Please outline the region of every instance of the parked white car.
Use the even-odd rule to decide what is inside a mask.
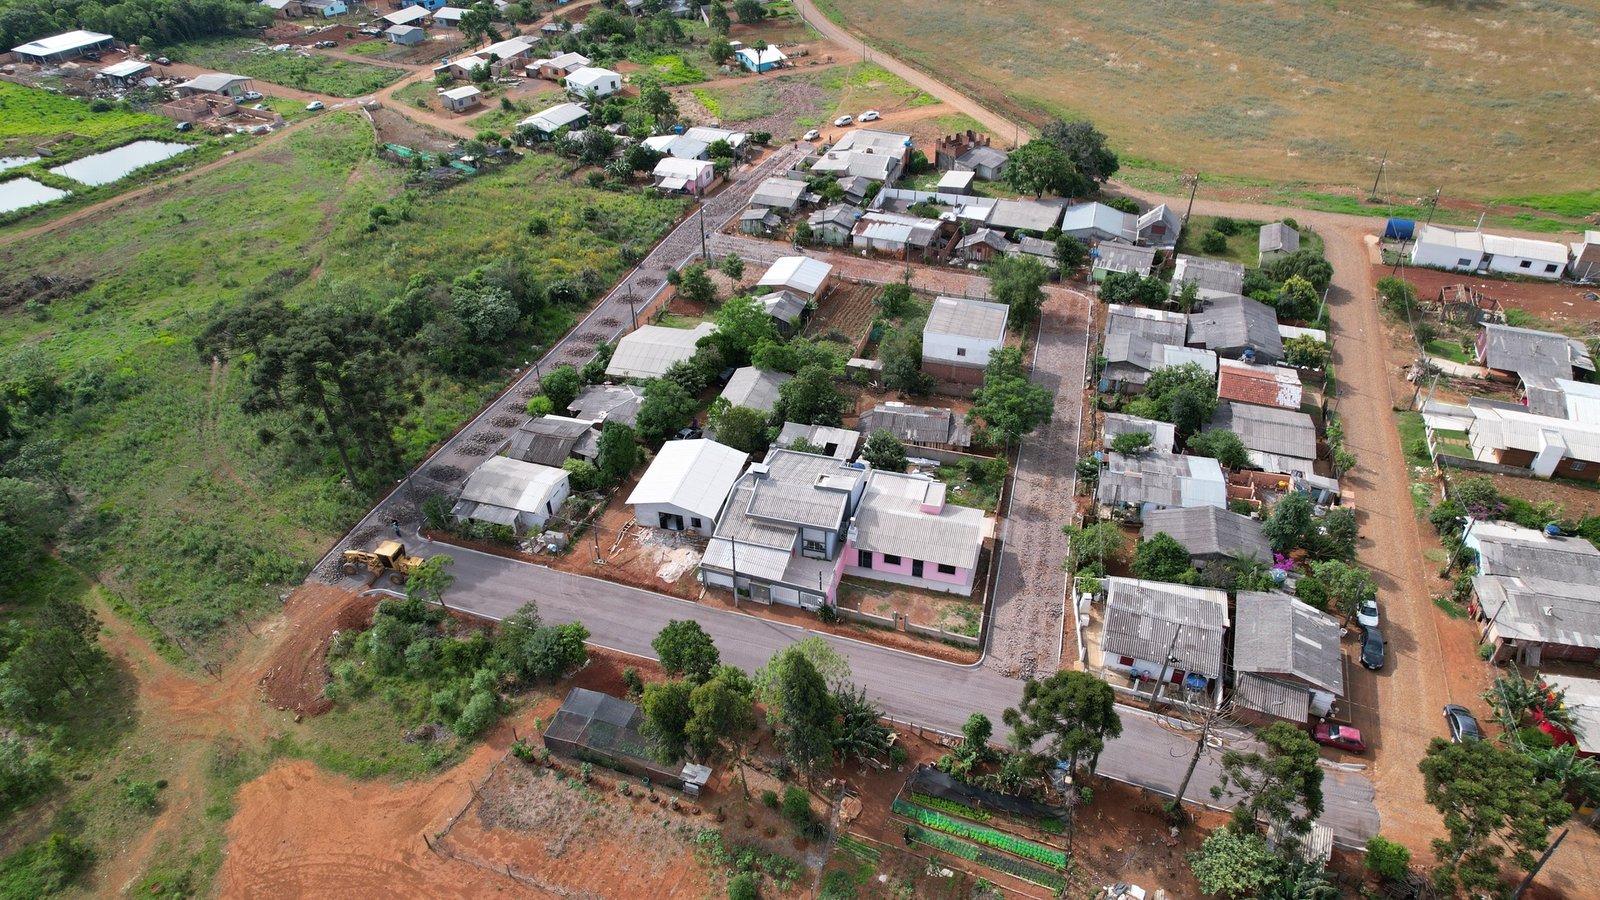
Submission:
[[[811,129],[804,134],[803,139],[805,141],[815,141],[820,137],[820,133],[818,129]]]
[[[1358,606],[1356,619],[1358,624],[1365,627],[1379,627],[1379,611],[1377,602],[1375,598],[1368,598],[1361,601]]]
[[[324,104],[320,101],[314,101],[306,106],[306,111],[320,111],[325,108]]]
[[[844,115],[835,119],[833,123],[835,127],[843,127],[851,125],[854,121],[853,117],[849,115]]]
[[[253,91],[247,91],[242,94],[242,99],[249,101],[258,101],[263,99],[263,96],[260,92],[251,90]]]
[[[869,110],[859,115],[859,121],[864,122],[870,122],[879,120],[881,118],[881,114],[875,110]]]

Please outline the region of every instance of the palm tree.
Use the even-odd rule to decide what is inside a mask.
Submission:
[[[1537,779],[1542,782],[1560,783],[1566,798],[1593,802],[1600,799],[1600,765],[1592,758],[1579,758],[1576,745],[1568,744],[1560,746],[1529,751],[1527,756],[1534,765]]]

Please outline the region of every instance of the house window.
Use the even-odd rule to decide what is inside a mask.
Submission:
[[[899,565],[903,562],[900,556],[891,554],[883,554],[882,557],[883,562],[887,565]]]
[[[1545,268],[1545,273],[1554,273],[1558,271],[1558,264],[1547,264]]]
[[[1127,656],[1119,656],[1119,664],[1123,666],[1130,667],[1134,664],[1134,658]]]
[[[1567,467],[1568,471],[1577,472],[1584,471],[1587,466],[1587,462],[1578,460],[1567,460]]]
[[[956,354],[958,357],[962,357],[966,356],[966,348],[962,347],[956,349]]]
[[[857,549],[857,566],[863,568],[872,568],[872,551]]]
[[[938,564],[937,569],[938,573],[944,575],[955,575],[957,571],[956,567],[952,565]]]
[[[691,517],[691,526],[696,529],[702,528],[702,520],[697,517]]]
[[[1457,267],[1466,268],[1471,267],[1472,263],[1471,258],[1460,258],[1457,263]]]
[[[827,546],[825,542],[816,540],[802,539],[802,555],[809,558],[814,558],[825,559],[827,554]]]

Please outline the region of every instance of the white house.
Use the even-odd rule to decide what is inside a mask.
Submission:
[[[198,94],[216,94],[238,99],[252,88],[253,80],[248,77],[223,73],[207,73],[195,77],[176,86],[175,91],[182,96],[190,96]]]
[[[481,91],[475,86],[468,85],[442,92],[439,96],[442,104],[451,111],[460,112],[480,104]]]
[[[698,196],[704,192],[715,179],[714,164],[707,160],[689,159],[680,159],[668,156],[661,159],[656,165],[653,171],[656,189],[668,193],[683,193]]]
[[[1410,261],[1415,265],[1469,272],[1490,272],[1525,276],[1549,280],[1558,280],[1567,266],[1570,254],[1568,247],[1563,243],[1502,236],[1475,231],[1459,231],[1425,224],[1418,229]]]
[[[984,368],[992,352],[1003,347],[1009,308],[1004,304],[940,296],[935,300],[924,328],[922,369],[930,375],[941,380],[975,384],[982,382]]]
[[[587,97],[591,91],[596,98],[603,98],[621,91],[621,77],[619,73],[608,69],[597,67],[583,67],[566,76],[566,88],[569,93],[579,97]]]
[[[1107,595],[1101,638],[1102,669],[1132,678],[1136,682],[1154,682],[1164,696],[1201,702],[1220,694],[1226,632],[1229,626],[1227,591],[1118,577],[1105,578]]]
[[[588,116],[588,111],[584,106],[574,103],[561,103],[536,113],[518,123],[519,128],[526,127],[532,129],[544,138],[548,138],[563,128],[574,129],[582,127]]]
[[[512,527],[517,534],[540,530],[562,505],[569,493],[568,473],[563,469],[497,456],[487,460],[470,475],[451,514],[458,521],[477,521]]]
[[[693,358],[700,339],[714,333],[717,329],[714,323],[704,322],[691,329],[649,325],[639,327],[619,340],[605,373],[608,377],[649,379],[661,377],[673,364]]]
[[[662,447],[627,500],[640,525],[678,531],[691,531],[709,537],[714,531],[717,517],[730,491],[744,469],[749,455],[708,439],[670,440]]]
[[[786,290],[810,300],[819,299],[832,284],[833,265],[812,258],[796,256],[778,258],[758,281],[756,286],[774,291]]]
[[[400,9],[382,16],[381,20],[392,26],[405,25],[420,25],[431,16],[430,10],[420,5]]]

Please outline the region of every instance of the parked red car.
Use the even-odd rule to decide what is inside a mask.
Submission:
[[[1356,753],[1363,753],[1367,749],[1360,731],[1352,727],[1325,723],[1316,725],[1312,735],[1315,741],[1326,746],[1334,747]]]

